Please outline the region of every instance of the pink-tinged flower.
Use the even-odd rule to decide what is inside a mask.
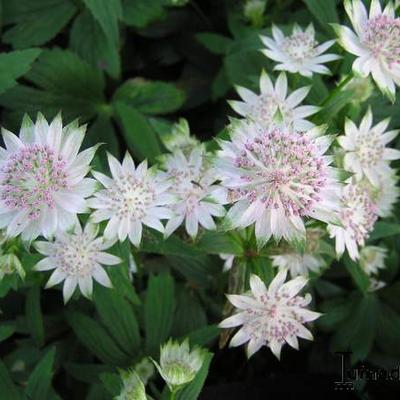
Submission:
[[[193,238],[197,236],[199,224],[205,229],[212,230],[216,228],[213,217],[221,217],[225,215],[225,210],[222,204],[226,203],[226,192],[223,188],[216,184],[217,178],[214,170],[210,164],[203,146],[196,146],[187,158],[182,151],[178,150],[171,154],[165,156],[164,165],[167,175],[171,181],[170,193],[174,195],[177,200],[170,207],[174,215],[167,223],[165,229],[165,235],[169,236],[183,223],[188,234]]]
[[[315,39],[315,33],[313,25],[311,23],[304,32],[298,25],[293,26],[293,31],[291,35],[286,37],[278,27],[272,25],[272,31],[273,39],[265,36],[261,36],[261,40],[268,48],[261,51],[269,58],[279,63],[274,69],[279,70],[287,71],[291,73],[298,73],[307,77],[312,77],[313,73],[330,74],[329,68],[321,64],[336,60],[341,57],[335,54],[322,54],[336,42],[333,40],[320,44]]]
[[[49,125],[43,116],[39,113],[35,124],[25,115],[19,137],[2,128],[2,133],[6,148],[0,148],[0,228],[6,228],[7,236],[14,237],[22,233],[22,239],[29,242],[41,235],[47,238],[52,236],[58,230],[66,230],[77,222],[77,213],[83,213],[88,210],[86,200],[96,189],[96,181],[85,177],[90,168],[90,163],[95,153],[97,146],[78,153],[85,134],[86,126],[79,127],[76,121],[63,128],[60,114]]]
[[[112,287],[112,283],[101,265],[115,265],[121,262],[120,258],[103,251],[112,246],[113,242],[108,241],[101,237],[96,238],[98,231],[98,226],[88,223],[83,231],[79,222],[75,227],[74,233],[58,232],[53,242],[38,241],[34,243],[35,248],[46,257],[40,261],[34,266],[34,270],[41,271],[54,270],[46,285],[46,289],[64,281],[63,290],[64,303],[67,303],[73,294],[77,285],[84,297],[91,298],[93,289],[93,279],[102,285],[108,287]]]
[[[244,101],[230,101],[229,103],[234,110],[240,115],[251,119],[259,123],[264,126],[268,126],[278,120],[287,126],[299,130],[308,130],[315,125],[305,118],[319,111],[319,107],[310,105],[300,106],[299,105],[309,93],[311,87],[303,87],[296,90],[287,97],[287,90],[288,88],[286,74],[282,72],[277,79],[274,87],[267,73],[263,71],[260,78],[260,94],[258,95],[247,89],[242,87],[237,87],[237,92]]]
[[[400,189],[398,185],[398,178],[394,170],[390,168],[390,170],[380,177],[379,184],[379,188],[371,188],[371,192],[374,200],[377,206],[377,212],[380,217],[388,217],[392,215],[394,207],[398,200],[400,196]]]
[[[365,7],[361,0],[345,0],[344,4],[347,13],[352,23],[355,32],[345,26],[333,25],[339,38],[340,44],[349,52],[357,56],[353,64],[353,71],[361,76],[365,77],[371,74],[374,80],[382,92],[385,93],[394,103],[395,97],[395,84],[400,85],[400,18],[396,18],[392,2],[388,2],[383,12],[379,0],[372,0],[370,8],[369,17]]]
[[[338,141],[341,146],[346,152],[344,158],[344,168],[348,171],[354,172],[358,180],[362,179],[365,175],[372,185],[379,187],[381,177],[390,172],[389,161],[400,158],[400,150],[389,148],[385,146],[398,135],[398,130],[393,130],[385,132],[390,120],[386,119],[372,127],[372,122],[373,118],[371,110],[369,108],[359,127],[356,126],[353,121],[346,119],[345,126],[345,135],[338,137]]]
[[[285,283],[287,271],[283,270],[279,272],[269,285],[268,290],[260,278],[253,274],[250,278],[250,285],[251,291],[242,295],[227,295],[230,302],[238,309],[237,313],[224,320],[218,326],[222,328],[230,328],[242,325],[240,329],[231,339],[230,346],[236,347],[248,342],[247,349],[247,354],[249,358],[263,346],[268,346],[276,357],[280,359],[281,348],[286,343],[298,350],[299,346],[297,337],[309,340],[313,340],[312,334],[303,324],[316,320],[322,314],[306,309],[307,305],[312,301],[310,293],[304,297],[297,295],[307,283],[307,278],[298,277]]]
[[[343,189],[341,210],[339,214],[340,225],[328,225],[328,231],[331,238],[335,238],[336,244],[336,252],[339,257],[344,253],[346,248],[352,260],[355,260],[359,258],[358,246],[364,246],[365,242],[373,228],[378,216],[378,209],[375,202],[371,198],[369,190],[362,182],[358,182],[351,180]]]
[[[360,252],[360,258],[359,263],[361,267],[369,276],[378,274],[380,269],[385,269],[385,259],[387,256],[387,249],[382,247],[374,246],[367,246],[362,248]]]
[[[339,208],[340,184],[337,179],[338,175],[337,171],[329,166],[333,158],[324,154],[333,140],[332,136],[323,135],[324,129],[316,127],[305,133],[287,130],[275,127],[267,128],[253,122],[241,120],[235,123],[231,128],[231,141],[219,141],[222,150],[218,154],[216,162],[223,185],[229,190],[228,199],[231,203],[235,203],[228,212],[225,219],[226,229],[243,228],[255,223],[255,232],[258,244],[261,248],[273,235],[276,240],[283,238],[291,242],[303,241],[305,237],[305,229],[303,217],[311,217],[326,222],[336,221],[336,212]]]
[[[91,215],[91,220],[96,223],[105,220],[109,220],[103,235],[108,239],[117,238],[123,242],[128,236],[132,244],[139,247],[142,236],[142,224],[164,233],[164,227],[160,220],[170,218],[174,215],[166,206],[175,200],[173,196],[166,192],[170,185],[163,175],[153,167],[149,169],[145,160],[135,168],[132,158],[127,152],[121,165],[115,157],[108,153],[108,160],[112,178],[99,172],[93,171],[94,176],[105,188],[95,193],[94,198],[89,199],[88,203],[90,207],[96,209]]]

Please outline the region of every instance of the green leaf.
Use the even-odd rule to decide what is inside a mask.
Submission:
[[[99,376],[105,388],[107,389],[108,393],[112,395],[113,397],[119,395],[122,385],[121,379],[118,374],[112,373],[103,373]]]
[[[41,292],[39,286],[33,286],[28,292],[26,297],[25,308],[26,314],[26,318],[29,330],[37,346],[39,347],[43,346],[45,338],[43,319],[41,308],[40,299]]]
[[[374,229],[370,235],[368,241],[373,241],[384,238],[394,236],[400,235],[400,224],[396,223],[391,223],[379,221],[375,224]]]
[[[122,296],[117,289],[110,289],[97,285],[95,288],[94,299],[94,303],[103,323],[111,335],[114,339],[124,351],[125,353],[130,354],[132,358],[135,357],[136,353],[140,346],[140,336],[138,326],[132,305],[125,299]]]
[[[143,28],[147,26],[151,23],[162,18],[165,14],[163,5],[165,0],[152,0],[151,2],[147,0],[122,0],[123,13],[122,17],[124,22],[129,26],[132,26],[138,28]]]
[[[121,122],[123,134],[130,150],[139,158],[147,158],[152,161],[161,153],[160,145],[156,134],[144,116],[137,110],[121,102],[114,103],[114,105],[116,112]]]
[[[3,36],[3,41],[14,46],[16,48],[26,48],[32,46],[36,46],[43,45],[54,37],[65,27],[76,11],[76,7],[72,1],[68,0],[19,0],[14,2],[14,8],[13,12],[14,16],[13,21],[17,24],[6,31]]]
[[[210,325],[203,327],[191,332],[187,335],[186,336],[189,340],[189,341],[192,346],[196,345],[201,346],[205,346],[209,344],[213,341],[219,336],[220,330],[217,325]]]
[[[139,78],[134,78],[126,81],[118,88],[114,95],[113,100],[115,102],[123,102],[133,107],[144,114],[166,114],[178,110],[183,104],[185,97],[183,92],[170,83],[159,81],[149,81]]]
[[[0,391],[1,395],[4,399],[17,400],[22,400],[22,397],[19,392],[17,388],[11,379],[7,369],[3,362],[0,359]]]
[[[213,356],[213,354],[208,352],[205,357],[203,364],[201,368],[196,375],[192,382],[191,382],[180,391],[178,393],[176,397],[177,400],[196,400],[200,394],[201,391],[208,374],[209,367]]]
[[[98,22],[109,41],[115,46],[119,46],[119,32],[118,21],[122,16],[122,9],[120,0],[83,0],[83,1],[94,17]]]
[[[338,23],[339,20],[336,8],[336,0],[303,0],[306,5],[311,13],[317,20],[320,23],[321,27],[328,31],[329,33],[333,33],[328,23]]]
[[[377,343],[380,348],[386,353],[395,356],[400,357],[400,345],[399,341],[400,323],[400,315],[397,313],[390,307],[383,303],[380,303],[380,311],[378,317],[378,323],[379,328],[377,332]]]
[[[12,336],[16,330],[16,328],[14,325],[10,324],[0,326],[0,342],[5,340]]]
[[[16,84],[16,79],[24,75],[31,67],[31,65],[34,61],[39,55],[41,51],[40,49],[26,49],[28,50],[15,51],[0,54],[0,93],[1,93],[12,87]]]
[[[243,254],[243,249],[239,240],[234,235],[229,232],[206,231],[200,238],[196,246],[200,250],[207,254],[217,254],[217,255],[222,253],[235,255],[239,256]]]
[[[105,102],[103,94],[104,84],[104,79],[101,71],[96,70],[73,53],[67,50],[53,49],[42,52],[39,58],[25,78],[37,87],[17,85],[0,96],[0,104],[7,108],[23,113],[27,112],[34,116],[39,111],[44,112],[47,117],[54,116],[61,110],[67,119],[72,119],[80,117],[89,118],[95,114]]]
[[[35,368],[29,378],[25,392],[28,398],[34,400],[42,400],[46,399],[49,393],[54,372],[53,370],[55,355],[55,347],[53,347],[47,351]]]
[[[89,364],[75,363],[69,362],[64,364],[63,363],[63,368],[67,371],[68,375],[70,375],[75,379],[82,382],[93,384],[101,382],[99,378],[101,374],[106,372],[110,372],[114,369],[112,367],[101,364]]]
[[[363,293],[367,293],[370,286],[370,279],[367,274],[363,271],[359,264],[353,261],[346,255],[345,257],[344,255],[344,264],[346,268],[352,277],[357,286]]]
[[[75,20],[71,28],[70,35],[70,48],[75,52],[83,59],[93,66],[98,69],[107,71],[108,74],[115,79],[119,79],[121,70],[120,61],[120,56],[117,48],[113,43],[108,40],[97,21],[92,16],[88,11],[82,11]]]
[[[67,320],[76,335],[83,345],[88,348],[90,352],[94,354],[104,363],[113,365],[124,366],[129,365],[131,360],[128,354],[124,353],[117,345],[101,325],[96,321],[79,312],[70,311],[66,313]]]
[[[156,276],[151,276],[149,282],[144,304],[144,320],[146,344],[146,349],[148,353],[154,356],[158,353],[160,345],[164,343],[169,337],[172,325],[174,309],[175,309],[174,286],[174,282],[172,278],[169,274],[163,274]]]
[[[233,40],[225,36],[209,32],[205,32],[203,33],[199,33],[195,36],[198,41],[211,52],[215,54],[227,54],[229,48],[233,42]]]

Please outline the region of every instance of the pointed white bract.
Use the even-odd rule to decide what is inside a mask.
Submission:
[[[10,237],[15,237],[21,234],[23,240],[29,242],[41,235],[47,238],[51,237],[58,230],[65,230],[77,223],[77,214],[87,212],[88,208],[86,200],[96,189],[96,181],[85,177],[90,168],[90,163],[95,153],[97,145],[79,153],[79,149],[84,138],[86,126],[79,126],[74,122],[63,128],[60,114],[49,124],[40,113],[35,124],[25,115],[19,137],[2,128],[2,133],[6,148],[0,148],[0,228],[6,228],[6,234]]]
[[[345,26],[338,25],[334,25],[340,44],[349,52],[353,54],[357,57],[353,64],[353,71],[361,76],[365,77],[371,74],[374,80],[382,92],[385,94],[394,102],[395,98],[395,86],[400,84],[400,18],[396,18],[392,2],[388,2],[384,10],[382,10],[379,0],[372,0],[369,13],[361,0],[345,0],[344,4],[347,13],[353,25],[354,31]]]
[[[387,249],[382,247],[374,246],[367,246],[360,250],[360,258],[359,262],[361,267],[369,276],[378,274],[380,269],[385,269],[385,259],[387,256]]]
[[[261,39],[267,48],[262,51],[267,57],[277,62],[275,70],[287,71],[291,73],[297,73],[310,78],[314,73],[325,74],[330,74],[329,69],[322,64],[336,60],[341,57],[335,54],[322,54],[336,42],[333,39],[320,45],[315,39],[315,33],[313,25],[311,23],[304,32],[297,24],[293,28],[293,33],[289,36],[284,36],[283,32],[277,27],[273,25],[272,30],[273,39],[262,35]]]
[[[324,155],[333,140],[332,136],[323,135],[324,130],[320,127],[316,127],[305,133],[288,130],[276,127],[267,128],[253,122],[241,120],[231,127],[231,141],[218,141],[222,149],[218,154],[216,165],[223,184],[229,191],[228,199],[233,205],[225,216],[225,229],[244,228],[255,223],[255,233],[259,247],[263,246],[271,236],[278,240],[283,238],[291,242],[301,241],[305,239],[304,217],[311,217],[326,222],[336,221],[336,212],[339,207],[340,185],[337,171],[330,166],[332,157]]]
[[[378,209],[376,204],[373,200],[367,186],[361,182],[357,182],[353,177],[343,189],[341,202],[342,206],[339,215],[340,225],[328,225],[327,228],[331,238],[335,238],[336,244],[336,252],[339,258],[344,252],[346,248],[352,260],[359,259],[359,253],[358,246],[365,246],[365,241],[371,232],[378,217]]]
[[[289,269],[291,277],[302,276],[308,276],[310,271],[319,272],[324,265],[323,260],[319,257],[313,254],[307,253],[299,253],[294,251],[292,252],[288,252],[284,254],[276,255],[271,256],[273,266],[277,267],[281,270]]]
[[[177,200],[169,206],[174,215],[167,223],[165,229],[165,236],[171,235],[184,222],[186,231],[193,239],[198,235],[199,224],[204,228],[210,230],[217,229],[213,218],[225,216],[225,210],[222,204],[226,204],[226,192],[223,188],[216,184],[217,178],[214,170],[208,159],[203,146],[199,145],[192,150],[189,156],[185,156],[182,151],[178,150],[171,154],[165,156],[164,161],[164,166],[167,175],[171,182],[170,192]]]
[[[307,283],[307,279],[303,277],[298,277],[285,283],[287,271],[282,269],[276,276],[267,288],[261,279],[255,275],[251,275],[250,280],[251,292],[241,295],[228,295],[228,299],[236,308],[238,312],[223,321],[218,325],[222,328],[230,328],[243,325],[240,329],[231,339],[230,346],[239,346],[248,342],[247,349],[247,354],[249,358],[264,345],[269,347],[279,360],[282,346],[287,343],[295,349],[299,349],[298,337],[313,341],[313,335],[303,324],[313,321],[322,314],[306,309],[312,298],[308,293],[304,298],[298,294]]]
[[[170,185],[165,176],[153,168],[148,169],[146,160],[135,168],[132,158],[127,152],[121,165],[113,155],[107,154],[112,178],[98,172],[93,172],[94,176],[105,188],[95,193],[94,197],[88,201],[90,207],[97,210],[91,214],[91,220],[96,223],[105,220],[109,220],[103,234],[108,239],[118,238],[122,242],[128,237],[132,244],[139,247],[142,236],[142,224],[164,233],[164,227],[160,220],[171,218],[174,214],[165,206],[174,202],[175,198],[166,191]]]
[[[392,215],[394,207],[398,200],[400,196],[400,189],[398,185],[398,178],[394,169],[390,169],[390,171],[387,171],[384,175],[380,177],[379,184],[379,188],[371,188],[371,192],[378,209],[377,213],[381,217],[388,217]]]
[[[347,119],[345,123],[345,135],[338,137],[338,142],[345,151],[344,160],[344,167],[347,171],[354,172],[358,180],[366,177],[372,185],[379,187],[381,179],[390,172],[389,164],[391,160],[395,160],[400,158],[400,151],[396,149],[386,147],[386,145],[398,135],[398,130],[385,131],[389,124],[389,119],[384,120],[372,127],[373,118],[371,109],[368,109],[358,128],[353,121]]]
[[[229,101],[231,107],[240,115],[251,119],[259,123],[264,126],[268,126],[278,120],[284,125],[299,130],[308,130],[315,125],[305,118],[319,111],[320,107],[307,105],[303,106],[299,106],[310,91],[310,87],[303,87],[296,90],[288,96],[288,87],[286,73],[281,73],[277,79],[274,86],[266,72],[263,71],[260,78],[260,94],[258,95],[243,87],[238,87],[237,92],[244,102],[238,101]]]
[[[111,281],[101,265],[115,265],[121,262],[120,258],[105,252],[105,250],[112,246],[113,242],[106,240],[102,237],[97,238],[98,230],[98,226],[88,223],[83,230],[79,222],[75,227],[73,233],[63,232],[58,232],[54,241],[35,241],[34,245],[38,252],[46,256],[34,266],[34,270],[41,271],[54,270],[46,285],[46,289],[64,281],[63,290],[64,303],[67,303],[73,294],[77,285],[84,297],[91,298],[93,289],[93,279],[102,285],[108,287],[112,287]]]
[[[113,398],[113,400],[147,400],[145,388],[145,384],[142,380],[138,373],[133,369],[125,371],[120,371],[120,375],[122,382],[122,386],[121,391],[119,395]]]

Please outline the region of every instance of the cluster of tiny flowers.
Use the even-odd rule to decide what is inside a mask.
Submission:
[[[277,121],[281,122],[286,126],[291,127],[297,130],[308,130],[315,125],[305,118],[319,111],[319,107],[315,106],[298,106],[309,93],[311,87],[303,87],[296,90],[287,97],[288,87],[286,73],[281,73],[278,77],[274,87],[267,73],[263,71],[260,78],[260,94],[258,95],[245,88],[241,87],[237,88],[238,94],[245,102],[235,101],[229,101],[230,105],[239,115],[249,118],[262,125],[267,127]]]
[[[250,284],[251,292],[240,295],[228,295],[229,301],[237,308],[238,312],[224,320],[218,325],[222,328],[230,328],[243,325],[230,341],[230,346],[239,346],[247,342],[247,354],[249,358],[264,345],[269,347],[279,360],[282,346],[287,343],[295,349],[299,349],[298,337],[310,340],[314,339],[311,333],[303,324],[318,318],[321,314],[309,310],[305,308],[311,301],[311,297],[308,293],[304,298],[298,294],[308,281],[303,277],[298,277],[286,283],[287,270],[279,272],[267,288],[260,278],[254,274],[250,278]]]
[[[272,235],[278,240],[283,238],[289,241],[296,241],[305,239],[305,229],[303,217],[311,217],[326,222],[333,222],[338,205],[338,195],[340,188],[336,170],[328,165],[332,162],[332,158],[324,155],[333,139],[329,136],[323,135],[323,130],[316,127],[305,133],[293,131],[277,127],[267,128],[253,122],[242,120],[231,126],[231,141],[220,141],[221,150],[216,161],[223,185],[229,190],[229,201],[235,203],[227,213],[225,224],[228,228],[243,228],[255,223],[255,232],[259,246],[264,245]]]
[[[267,57],[279,63],[275,68],[277,70],[287,71],[291,73],[298,73],[307,77],[312,77],[313,73],[326,74],[330,73],[329,69],[321,64],[336,60],[340,58],[337,54],[322,54],[334,44],[334,39],[319,45],[315,38],[315,33],[313,25],[311,23],[304,32],[299,26],[295,25],[291,36],[285,37],[283,33],[278,27],[274,26],[272,28],[273,39],[265,36],[261,36],[261,40],[268,47],[262,51]]]
[[[361,0],[345,0],[345,9],[353,25],[355,32],[345,26],[335,25],[335,29],[338,35],[340,44],[349,52],[357,56],[353,64],[353,71],[364,77],[370,74],[380,89],[384,93],[394,102],[395,98],[395,86],[400,84],[400,43],[399,39],[400,31],[400,18],[396,18],[392,2],[388,2],[387,6],[382,10],[379,0],[372,0],[370,8],[369,17],[365,7]]]

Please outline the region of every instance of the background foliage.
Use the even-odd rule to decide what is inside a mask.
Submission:
[[[78,296],[65,308],[58,290],[40,290],[46,278],[29,270],[38,258],[33,254],[25,256],[22,262],[27,274],[24,280],[8,277],[0,282],[1,309],[0,338],[0,392],[3,399],[109,399],[120,390],[115,367],[126,368],[149,354],[157,359],[160,344],[170,337],[181,338],[188,335],[191,343],[209,347],[213,353],[194,382],[178,396],[182,400],[196,399],[211,365],[206,387],[235,382],[269,382],[269,391],[278,390],[279,376],[299,384],[297,377],[309,374],[337,374],[340,366],[334,351],[352,350],[354,361],[363,360],[376,366],[391,368],[400,360],[400,284],[398,267],[400,226],[397,211],[391,221],[378,223],[369,241],[386,246],[390,250],[386,269],[381,276],[388,286],[376,293],[367,292],[368,281],[356,264],[348,259],[336,263],[311,285],[319,310],[326,313],[315,325],[315,343],[304,343],[301,353],[286,349],[279,364],[265,348],[247,362],[242,349],[219,350],[216,322],[220,321],[228,285],[228,276],[221,273],[222,263],[218,253],[234,254],[252,270],[271,279],[271,265],[267,254],[260,253],[243,238],[218,232],[202,234],[194,244],[183,235],[175,235],[166,241],[153,232],[147,231],[140,250],[136,251],[127,244],[115,245],[112,251],[124,259],[123,267],[108,270],[116,291],[96,286],[93,303]],[[0,98],[2,126],[17,132],[25,111],[33,118],[39,110],[49,119],[61,110],[66,123],[77,117],[88,124],[85,147],[104,141],[95,161],[96,168],[106,170],[105,153],[109,151],[120,159],[128,148],[138,161],[146,157],[152,162],[165,150],[160,138],[171,131],[172,124],[182,117],[187,119],[193,133],[214,148],[213,137],[221,134],[231,112],[226,100],[235,98],[234,85],[242,85],[256,91],[261,70],[272,71],[273,64],[260,53],[259,33],[270,34],[271,21],[288,31],[295,22],[305,26],[311,21],[316,25],[318,39],[325,40],[335,37],[329,23],[345,21],[343,9],[336,0],[269,0],[260,26],[244,17],[243,2],[225,0],[0,0],[1,47],[0,62]],[[314,118],[314,122],[328,122],[332,133],[342,129],[345,115],[357,119],[371,105],[377,120],[392,116],[391,126],[400,127],[400,103],[391,104],[376,91],[362,106],[353,102],[355,94],[345,90],[327,100],[328,95],[342,76],[350,71],[352,58],[335,45],[335,53],[342,54],[345,60],[331,64],[333,75],[324,82],[318,74],[311,80],[290,77],[292,87],[313,84],[306,103],[326,106]],[[156,378],[151,385],[150,393],[157,393],[160,382]],[[139,267],[132,278],[132,257]],[[327,242],[327,257],[333,257]]]

